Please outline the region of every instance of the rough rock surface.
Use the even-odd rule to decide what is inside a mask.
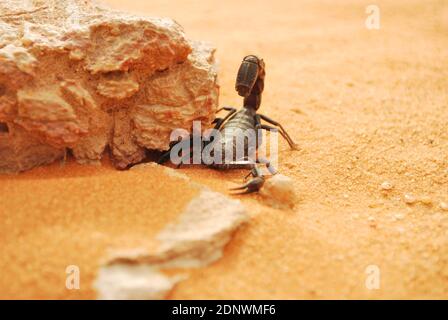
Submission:
[[[181,27],[171,19],[149,18],[122,13],[101,7],[93,2],[81,0],[37,0],[33,1],[2,1],[0,5],[0,171],[21,171],[64,157],[68,148],[79,162],[95,162],[100,160],[106,148],[110,148],[114,163],[119,169],[140,161],[145,156],[145,148],[163,150],[168,148],[170,132],[175,128],[191,129],[192,120],[201,120],[204,125],[211,122],[217,104],[218,94],[217,77],[214,64],[214,49],[205,44],[187,40]]]
[[[188,277],[185,269],[204,267],[220,259],[223,255],[223,249],[230,241],[235,232],[249,217],[240,201],[231,199],[219,193],[211,191],[195,183],[195,187],[203,189],[198,196],[190,201],[176,223],[168,224],[156,237],[160,245],[158,251],[154,253],[148,252],[146,248],[119,251],[115,251],[100,271],[95,284],[99,299],[164,299],[178,282]],[[163,270],[182,269],[181,273],[171,276],[165,275]],[[174,169],[165,168],[166,175]],[[144,165],[143,169],[153,167],[153,165]],[[175,179],[182,179],[180,176]]]
[[[266,199],[267,203],[274,207],[281,209],[293,208],[297,200],[297,197],[294,190],[294,186],[293,181],[291,178],[281,174],[277,174],[267,179],[264,185],[260,192]]]
[[[100,270],[96,284],[96,288],[98,291],[98,298],[102,300],[160,300],[165,298],[173,288],[178,281],[182,279],[181,275],[172,277],[166,276],[157,270],[149,266],[145,265],[122,264],[120,265],[113,265],[104,267]]]

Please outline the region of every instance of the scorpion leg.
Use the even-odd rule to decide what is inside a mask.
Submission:
[[[225,110],[233,113],[237,111],[236,110],[234,107],[225,106],[220,108],[215,112],[218,113],[223,110]]]
[[[237,111],[235,108],[231,107],[223,107],[219,109],[215,112],[217,113],[223,110],[229,111],[228,112],[228,114],[223,118],[215,118],[212,124],[215,124],[214,130],[215,129],[217,130],[221,128],[222,124],[232,116]]]
[[[295,150],[299,150],[298,144],[294,143],[294,142],[286,131],[281,124],[264,115],[260,114],[260,118],[273,125],[279,128],[270,127],[272,126],[262,125],[261,128],[264,129],[268,129],[266,130],[273,129],[277,129],[280,133],[285,139],[288,143],[291,148],[291,149]]]
[[[257,163],[262,164],[264,164],[271,175],[274,175],[278,173],[277,169],[273,166],[271,165],[270,160],[264,157],[257,157]]]
[[[243,185],[238,187],[232,188],[229,190],[239,191],[237,190],[242,190],[244,191],[236,194],[247,194],[259,191],[264,184],[265,180],[263,174],[262,174],[260,169],[255,165],[254,165],[251,171],[252,176],[253,174],[253,179],[251,180],[247,183]]]
[[[172,152],[173,147],[180,143],[181,143],[185,140],[181,139],[177,140],[179,141],[172,142],[171,141],[169,150],[162,154],[162,156],[158,159],[157,164],[162,164],[169,160],[171,155],[171,150]],[[182,160],[178,166],[176,167],[179,168],[184,161],[186,158],[187,160],[187,156],[191,158],[192,147],[191,148],[190,146],[190,154],[188,155],[183,155]],[[192,146],[193,142],[193,135],[190,134],[189,138],[187,138],[191,141],[188,143]]]
[[[256,164],[264,164],[271,175],[274,175],[278,173],[277,169],[270,163],[270,160],[265,157],[257,156]],[[245,176],[244,181],[246,181],[249,176],[253,175],[252,171],[251,171]]]
[[[229,190],[246,190],[239,194],[246,194],[255,192],[259,191],[264,184],[265,178],[262,172],[258,167],[257,164],[264,164],[269,172],[273,175],[277,174],[278,172],[275,167],[271,165],[270,161],[264,157],[257,156],[256,163],[251,162],[247,163],[252,167],[250,173],[243,179],[245,180],[251,175],[254,177],[250,181],[243,185],[238,187],[232,188]],[[249,160],[248,157],[245,157],[245,159]]]
[[[157,162],[157,164],[162,164],[166,162],[170,157],[171,151],[173,147],[182,141],[180,138],[178,141],[174,141],[170,143],[170,147],[168,151],[164,152],[160,157]]]
[[[261,171],[257,166],[257,164],[265,164],[269,172],[273,175],[277,173],[277,170],[272,166],[270,162],[267,158],[256,155],[255,164],[250,157],[246,156],[245,159],[246,160],[252,161],[252,163],[248,163],[252,167],[250,173],[243,179],[246,180],[251,174],[253,177],[253,179],[241,186],[234,188],[229,189],[231,190],[246,190],[240,194],[245,194],[259,191],[264,184],[265,180],[264,176]],[[261,123],[260,119],[260,115],[255,115],[255,128],[258,133],[258,130],[263,129]]]
[[[178,169],[184,164],[185,164],[187,160],[189,165],[190,164],[193,157],[193,147],[191,146],[188,153],[184,155],[182,155],[181,161],[177,164],[176,168]],[[192,136],[190,139],[190,146],[192,143]]]
[[[171,150],[169,150],[165,152],[160,157],[157,162],[157,164],[162,164],[166,162],[170,157]]]
[[[217,118],[211,123],[215,125],[214,129],[218,130],[224,122],[232,116],[237,111],[235,108],[231,107],[223,107],[219,109],[215,112],[217,113],[223,110],[229,111],[229,113],[223,118]],[[158,164],[162,164],[166,162],[170,157],[171,151],[173,147],[182,141],[181,139],[180,141],[174,142],[170,145],[170,149],[164,153],[162,155],[157,162]],[[193,137],[190,134],[190,145],[192,142]],[[181,164],[177,166],[180,167]]]

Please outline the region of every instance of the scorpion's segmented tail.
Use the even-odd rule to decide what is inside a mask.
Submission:
[[[259,71],[258,58],[254,56],[247,56],[243,61],[240,66],[237,76],[236,83],[235,87],[239,95],[243,97],[247,97],[251,92],[253,88],[258,77]]]

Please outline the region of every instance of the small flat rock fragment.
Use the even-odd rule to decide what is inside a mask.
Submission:
[[[223,248],[231,239],[234,233],[248,218],[244,207],[239,200],[231,199],[219,193],[204,189],[199,195],[189,203],[185,210],[181,215],[178,222],[169,225],[159,234],[157,238],[161,243],[161,248],[159,256],[163,260],[167,260],[162,264],[177,267],[196,267],[205,266],[221,258],[223,254]]]
[[[293,181],[291,178],[281,174],[277,174],[267,179],[263,187],[260,192],[261,195],[264,196],[273,207],[282,208],[293,208],[294,204],[297,199],[294,188]]]
[[[442,210],[447,211],[448,211],[448,203],[443,201],[439,203],[439,206]]]
[[[165,298],[177,282],[188,276],[187,271],[169,277],[164,275],[164,270],[175,269],[184,269],[204,267],[220,259],[223,255],[223,250],[232,238],[234,233],[248,218],[244,206],[238,201],[216,192],[211,191],[199,185],[194,185],[202,189],[198,195],[189,202],[177,221],[169,224],[155,237],[161,245],[156,252],[149,252],[143,248],[116,250],[111,253],[108,260],[101,270],[96,280],[95,288],[100,299],[161,299]],[[143,170],[160,166],[149,164],[135,166],[135,170]],[[164,168],[165,173],[174,169]],[[184,179],[173,176],[174,179]]]
[[[367,220],[368,220],[369,226],[373,228],[376,228],[377,224],[375,217],[369,216]]]
[[[390,190],[394,188],[392,187],[394,187],[392,183],[388,181],[384,181],[380,186],[381,189],[385,191],[389,191]]]
[[[157,300],[164,299],[168,293],[172,290],[175,285],[182,278],[178,276],[170,277],[165,275],[157,270],[145,265],[131,265],[124,264],[118,265],[105,266],[101,268],[97,279],[94,285],[97,292],[97,298],[101,300]]]
[[[404,196],[404,202],[407,204],[414,204],[417,200],[412,194],[406,193]]]
[[[400,213],[394,215],[395,220],[400,220],[404,219],[404,214]]]
[[[431,197],[427,196],[423,196],[420,198],[420,202],[425,205],[427,206],[431,206],[433,203],[433,201]]]

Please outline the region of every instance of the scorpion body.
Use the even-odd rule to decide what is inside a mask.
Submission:
[[[217,118],[213,121],[214,129],[219,130],[220,134],[218,138],[204,143],[203,147],[209,147],[213,150],[219,150],[221,154],[221,161],[215,162],[211,158],[215,159],[215,153],[212,151],[209,158],[202,159],[202,162],[213,168],[223,170],[242,168],[248,168],[253,176],[252,180],[245,184],[231,190],[241,190],[245,193],[256,192],[263,186],[265,179],[261,171],[257,165],[261,164],[265,165],[271,174],[277,174],[276,170],[270,163],[268,159],[257,157],[257,149],[262,144],[260,130],[278,130],[288,143],[292,149],[297,149],[297,147],[283,127],[277,122],[257,112],[261,104],[262,93],[264,89],[265,69],[265,65],[263,60],[253,55],[249,55],[244,58],[238,71],[235,88],[239,95],[244,97],[244,106],[238,111],[232,107],[226,107],[220,108],[217,112],[224,110],[228,111],[227,115],[223,118]],[[238,139],[243,141],[244,154],[238,154]],[[170,150],[160,158],[159,163],[162,163],[169,158]],[[254,134],[253,138],[256,143],[251,143],[250,135],[247,135],[248,132]],[[273,126],[262,124],[261,119],[273,125]],[[232,158],[225,158],[230,154]]]
[[[241,135],[247,132],[256,132],[255,113],[253,109],[243,108],[237,111],[232,108],[226,108],[232,114],[228,121],[220,127],[215,125],[215,127],[220,133],[219,138],[210,142],[212,150],[208,159],[206,154],[204,162],[209,163],[209,166],[217,169],[224,170],[240,168],[246,168],[249,164],[250,159],[255,159],[257,149],[261,143],[261,137],[257,137],[253,136],[253,140],[249,141],[249,137],[245,135],[241,138]],[[220,161],[212,161],[212,159],[216,160],[214,150],[220,150]],[[238,148],[238,138],[242,143],[242,147]],[[238,150],[242,150],[244,154],[238,154]]]

